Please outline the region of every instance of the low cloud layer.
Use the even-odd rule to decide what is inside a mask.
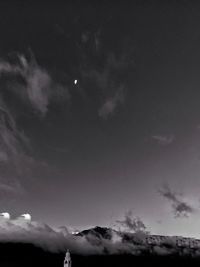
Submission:
[[[174,216],[177,218],[178,217],[188,217],[193,213],[195,212],[195,208],[190,204],[183,200],[182,199],[181,195],[177,194],[177,193],[172,191],[168,185],[164,185],[160,190],[159,188],[159,193],[166,199],[170,202]]]
[[[60,252],[65,253],[69,249],[71,253],[83,255],[92,255],[115,254],[147,255],[148,253],[158,255],[168,255],[172,254],[183,255],[188,255],[192,253],[194,257],[196,252],[200,246],[200,241],[190,238],[174,237],[156,236],[139,233],[119,232],[115,230],[107,228],[102,228],[98,227],[81,232],[79,235],[73,235],[68,231],[67,227],[63,227],[56,229],[42,223],[32,221],[30,222],[25,221],[24,218],[20,217],[14,220],[8,220],[0,218],[0,242],[8,242],[31,243],[44,249],[51,252]]]
[[[18,218],[14,220],[7,220],[0,218],[0,242],[17,242],[32,243],[45,249],[54,252],[65,252],[68,248],[73,253],[81,254],[85,255],[96,254],[98,255],[106,253],[112,254],[115,253],[124,253],[127,251],[131,254],[132,245],[122,244],[122,238],[118,235],[118,239],[113,240],[109,240],[102,238],[100,238],[93,234],[87,236],[75,236],[69,232],[65,226],[65,232],[62,228],[54,229],[45,224],[36,222],[27,222],[22,218]]]

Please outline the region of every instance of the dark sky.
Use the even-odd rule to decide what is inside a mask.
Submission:
[[[200,4],[196,1],[93,1],[49,3],[35,4],[31,1],[1,1],[0,6],[0,135],[0,209],[8,211],[16,217],[19,213],[30,212],[35,220],[44,221],[54,226],[69,225],[78,228],[83,228],[95,225],[110,225],[116,220],[121,219],[127,210],[132,210],[134,215],[141,217],[149,229],[156,233],[194,235],[198,234],[200,198],[200,64]]]

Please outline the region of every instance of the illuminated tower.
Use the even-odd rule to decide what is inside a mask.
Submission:
[[[65,256],[64,265],[64,267],[71,267],[72,265],[72,263],[70,253],[68,249]]]

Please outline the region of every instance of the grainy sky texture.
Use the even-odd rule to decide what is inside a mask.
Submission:
[[[118,220],[122,220],[127,211],[143,220],[148,230],[154,233],[171,234],[179,234],[199,237],[200,209],[200,68],[200,3],[196,1],[69,1],[33,3],[33,1],[1,1],[0,6],[0,195],[0,210],[10,212],[14,217],[27,212],[36,220],[43,221],[53,226],[67,225],[80,229],[95,225],[110,226]]]

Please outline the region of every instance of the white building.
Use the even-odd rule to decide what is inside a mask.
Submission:
[[[67,250],[64,261],[64,267],[71,267],[72,265],[71,257],[70,254],[69,250]]]

